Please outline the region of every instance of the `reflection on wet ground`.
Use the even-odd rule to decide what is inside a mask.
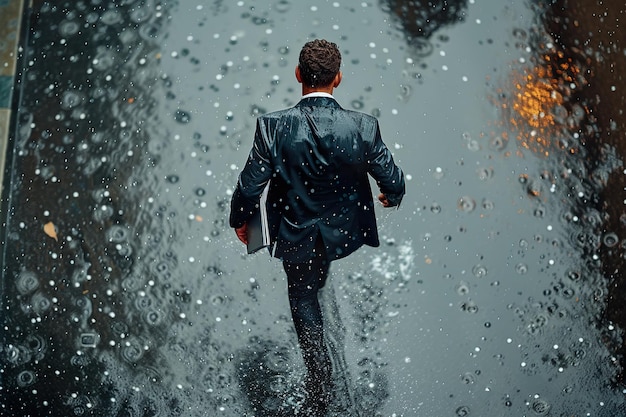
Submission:
[[[322,297],[337,388],[330,416],[494,415],[618,415],[624,411],[624,389],[619,383],[624,322],[622,313],[623,191],[623,84],[611,70],[624,61],[623,46],[611,33],[621,6],[582,6],[573,11],[554,1],[550,7],[466,1],[429,6],[422,1],[300,3],[278,0],[262,6],[244,1],[176,4],[134,0],[107,3],[93,0],[58,5],[36,1],[30,18],[10,180],[3,252],[2,408],[11,414],[133,416],[282,416],[298,414],[303,399],[302,376],[281,268],[264,256],[245,256],[225,221],[230,192],[250,144],[255,115],[297,102],[299,89],[292,80],[297,50],[311,36],[337,39],[344,55],[344,82],[336,94],[342,105],[379,116],[385,137],[408,176],[408,195],[400,211],[379,213],[383,247],[365,250],[333,265],[331,282]],[[583,41],[592,26],[599,35]]]

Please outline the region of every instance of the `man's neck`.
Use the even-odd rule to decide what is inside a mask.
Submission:
[[[312,87],[306,86],[302,83],[302,95],[304,96],[308,94],[315,93],[326,93],[332,95],[334,89],[332,85],[327,87]]]

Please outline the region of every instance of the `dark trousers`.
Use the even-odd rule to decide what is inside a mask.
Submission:
[[[322,240],[318,238],[315,248],[314,258],[306,262],[298,263],[284,261],[283,265],[287,276],[289,300],[293,320],[302,354],[307,370],[306,387],[310,395],[324,401],[326,393],[330,388],[331,382],[331,364],[329,354],[324,339],[323,321],[317,291],[325,285],[329,270],[330,263],[327,259]]]

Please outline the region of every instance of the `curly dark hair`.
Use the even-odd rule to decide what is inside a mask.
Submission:
[[[330,85],[339,71],[341,63],[341,54],[336,44],[322,39],[316,39],[305,44],[302,49],[299,56],[299,65],[302,82],[306,85],[312,87],[326,87]]]

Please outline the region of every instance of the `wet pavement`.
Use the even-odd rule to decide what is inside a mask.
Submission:
[[[379,116],[383,136],[407,175],[407,195],[400,210],[377,211],[383,246],[365,249],[331,266],[331,281],[322,298],[337,387],[330,416],[616,416],[626,413],[621,371],[624,320],[622,263],[624,248],[624,83],[617,71],[626,55],[617,27],[624,5],[582,3],[572,11],[564,1],[549,4],[471,0],[429,5],[421,1],[341,2],[167,2],[131,0],[85,1],[58,4],[35,1],[28,16],[19,97],[10,138],[3,200],[1,406],[8,415],[187,416],[297,416],[303,399],[302,366],[289,316],[285,282],[280,265],[263,253],[248,257],[227,224],[229,198],[251,143],[256,115],[297,103],[300,89],[292,76],[300,46],[316,36],[337,41],[344,56],[344,81],[334,95],[343,106]]]

